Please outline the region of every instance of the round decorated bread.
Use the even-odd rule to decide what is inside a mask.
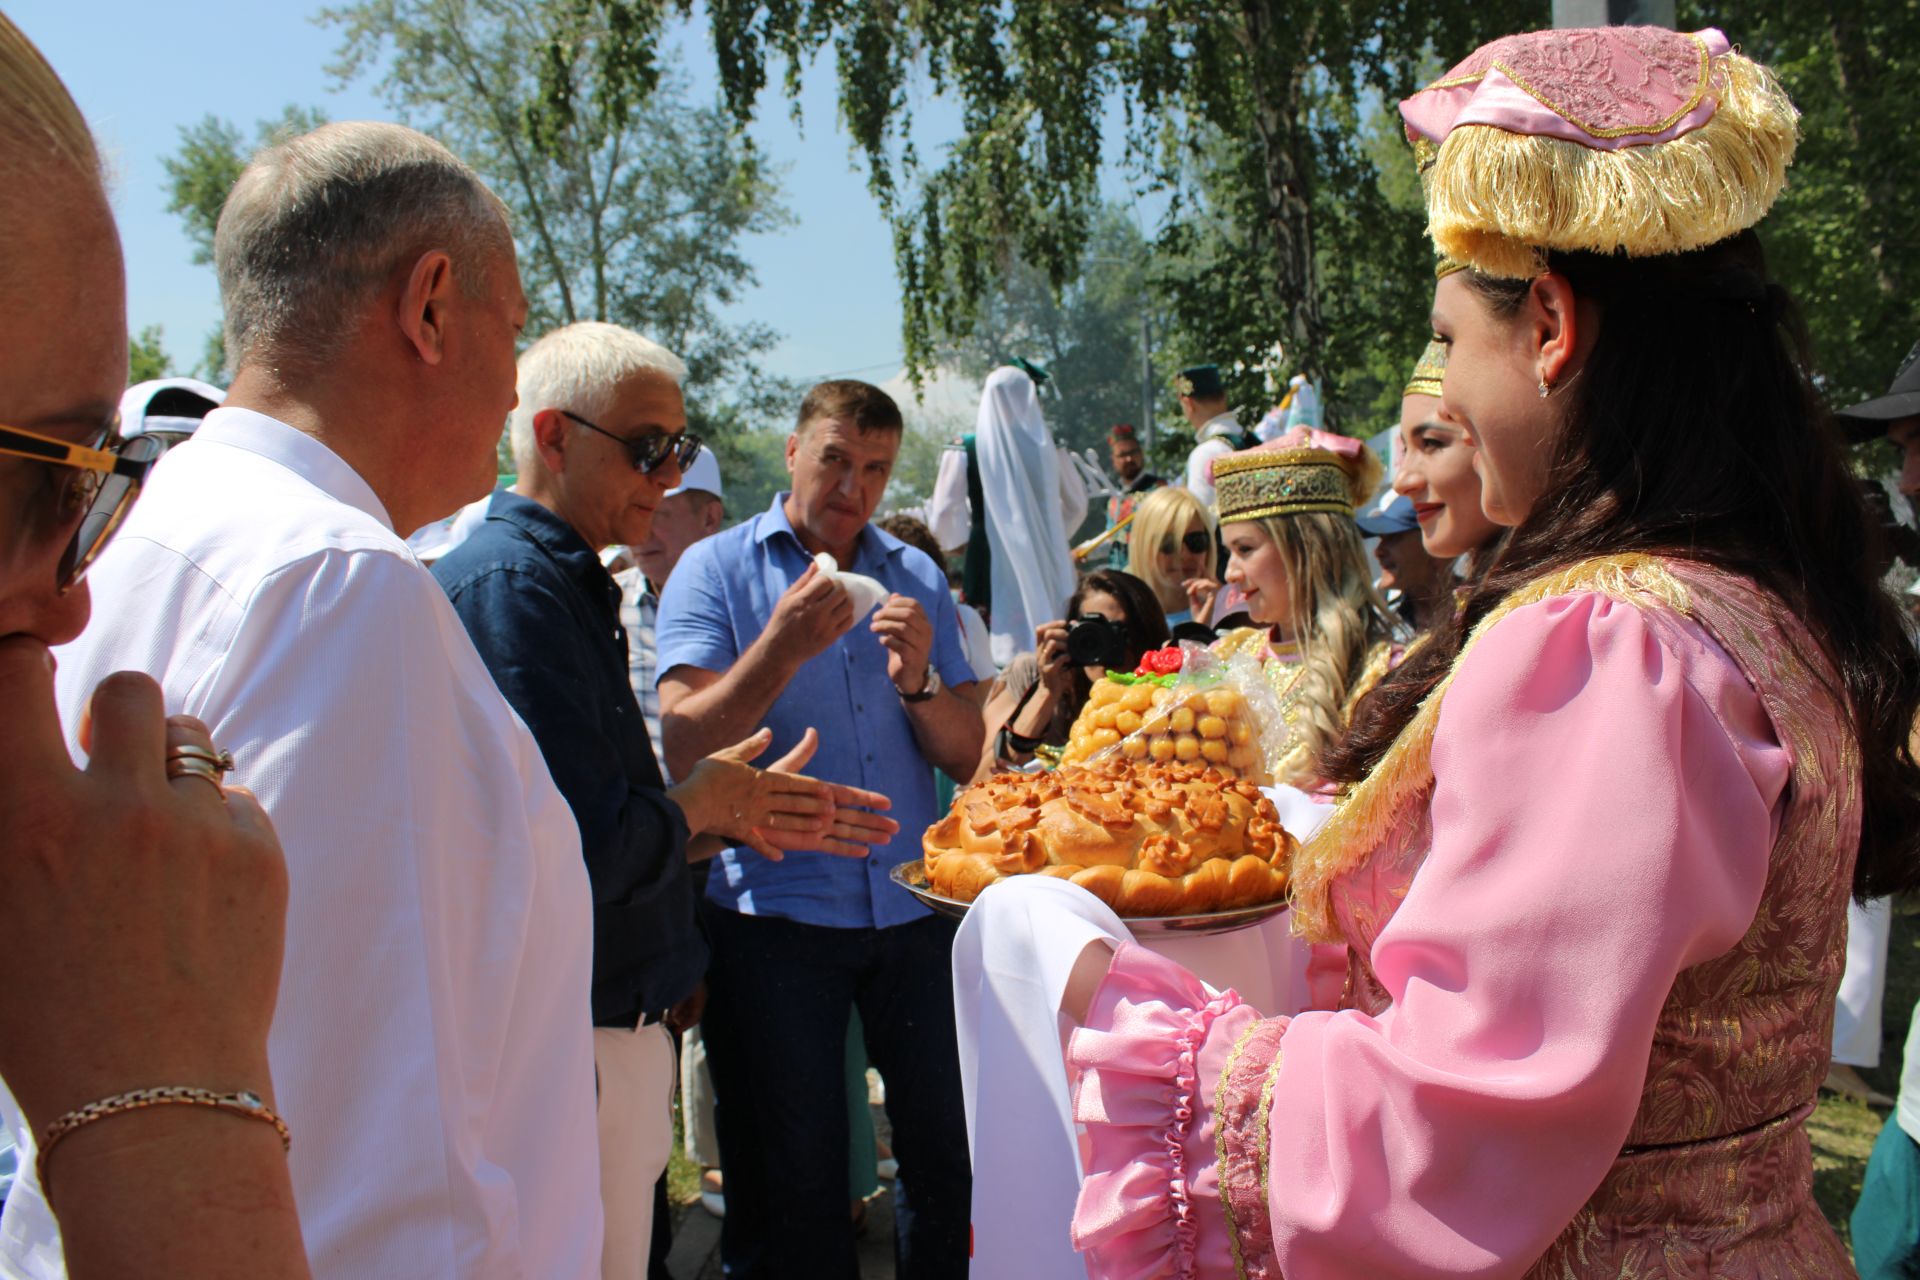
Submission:
[[[1134,674],[1111,673],[1093,684],[1088,700],[1073,724],[1061,759],[1063,764],[1083,763],[1110,749],[1132,762],[1206,764],[1232,777],[1265,781],[1262,758],[1247,700],[1241,692],[1222,681],[1204,685],[1191,679],[1181,688],[1181,650],[1171,649],[1149,653]]]
[[[1265,904],[1284,897],[1296,841],[1282,828],[1271,802],[1250,782],[1199,764],[1136,762],[1110,756],[1095,763],[1036,774],[1002,773],[959,793],[949,814],[925,833],[923,844],[928,881],[935,892],[969,903],[988,886],[1011,874],[1043,874],[1066,878],[1094,893],[1123,917],[1189,915]]]

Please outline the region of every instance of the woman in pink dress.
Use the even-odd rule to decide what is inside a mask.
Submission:
[[[1059,986],[1083,1145],[1072,1239],[1094,1277],[1849,1276],[1847,1256],[1813,1202],[1805,1119],[1824,1071],[1848,897],[1912,887],[1920,832],[1920,773],[1903,745],[1920,700],[1920,675],[1864,553],[1871,530],[1809,381],[1783,292],[1768,282],[1752,227],[1781,189],[1797,117],[1769,72],[1732,52],[1721,34],[1620,28],[1536,33],[1495,41],[1401,107],[1424,172],[1437,247],[1462,266],[1437,283],[1432,323],[1450,353],[1441,411],[1475,446],[1484,510],[1511,540],[1433,644],[1427,679],[1393,681],[1392,736],[1296,865],[1294,925],[1306,938],[1346,943],[1351,963],[1339,1009],[1272,1018],[1107,931],[1092,942],[1060,892],[1013,882],[984,894],[967,926],[988,935],[1016,917],[1075,940],[1077,962]],[[976,1179],[992,1176],[993,1152],[976,1151]]]

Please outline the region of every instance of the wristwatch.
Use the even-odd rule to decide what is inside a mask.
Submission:
[[[938,671],[930,662],[927,668],[925,682],[920,692],[909,694],[895,689],[901,700],[907,703],[917,703],[927,701],[937,696],[943,687]]]

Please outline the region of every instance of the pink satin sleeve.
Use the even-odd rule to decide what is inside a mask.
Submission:
[[[1068,1052],[1088,1091],[1105,1088],[1099,1058],[1141,1068],[1145,1058],[1110,1037],[1162,1033],[1168,1018],[1195,1047],[1199,1100],[1189,1120],[1170,1104],[1155,1130],[1142,1114],[1150,1088],[1137,1077],[1124,1082],[1130,1126],[1101,1134],[1097,1108],[1082,1108],[1094,1154],[1075,1227],[1086,1234],[1094,1277],[1211,1276],[1224,1250],[1246,1274],[1313,1277],[1520,1276],[1575,1214],[1619,1152],[1640,1098],[1656,1019],[1677,973],[1734,945],[1757,911],[1789,762],[1754,694],[1730,659],[1693,624],[1593,595],[1574,595],[1516,610],[1477,644],[1446,695],[1433,747],[1432,849],[1369,958],[1393,1004],[1382,1014],[1312,1012],[1266,1022],[1194,996],[1127,948]],[[1103,1171],[1179,1147],[1184,1217],[1168,1219],[1179,1198],[1148,1177],[1101,1181]],[[1210,1151],[1246,1143],[1249,1124],[1265,1130],[1264,1182],[1234,1187],[1234,1162],[1213,1168]],[[1260,1085],[1262,1106],[1217,1088],[1230,1037],[1262,1061],[1238,1063],[1233,1078]],[[1165,1081],[1164,1098],[1186,1097],[1182,1081]],[[1148,1240],[1175,1246],[1149,1260]],[[1219,1200],[1240,1211],[1228,1230]]]

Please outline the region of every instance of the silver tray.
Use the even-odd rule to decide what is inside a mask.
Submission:
[[[1289,910],[1289,900],[1282,900],[1250,907],[1182,916],[1144,917],[1122,917],[1122,922],[1137,936],[1180,935],[1200,936],[1229,933],[1253,926]],[[890,873],[891,879],[936,913],[954,919],[962,919],[971,904],[933,892],[926,876],[923,860],[912,860],[896,866]]]

